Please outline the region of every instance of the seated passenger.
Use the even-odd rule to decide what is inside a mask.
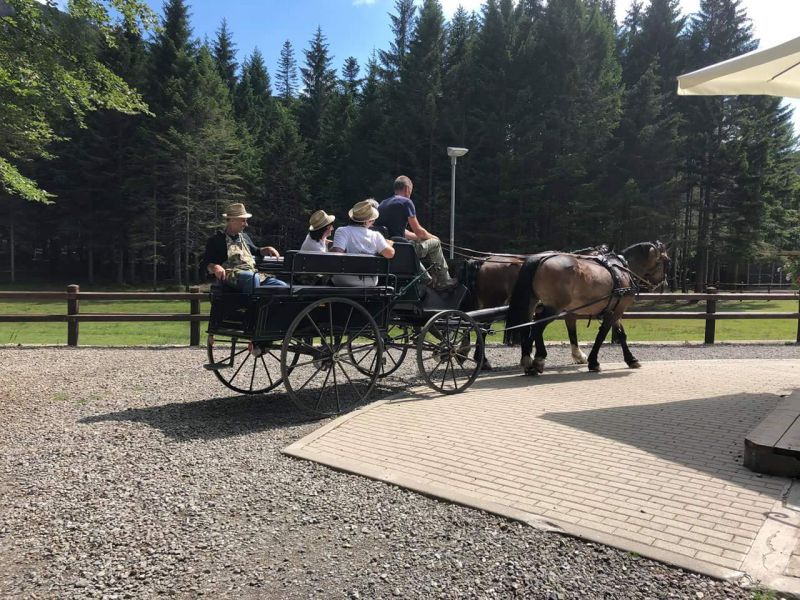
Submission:
[[[207,240],[204,258],[207,272],[221,282],[225,282],[241,291],[249,292],[259,286],[273,286],[288,287],[288,284],[266,273],[258,273],[255,256],[271,256],[280,258],[278,251],[271,246],[257,247],[244,231],[252,215],[246,211],[244,204],[234,202],[222,216],[226,219],[226,227]]]
[[[309,220],[309,232],[301,246],[300,250],[304,252],[328,252],[327,244],[332,241],[328,239],[333,230],[332,224],[335,220],[335,216],[329,215],[323,210],[318,210],[312,214]]]
[[[339,227],[336,231],[331,252],[349,253],[353,254],[380,255],[390,259],[394,256],[393,242],[387,240],[378,232],[370,229],[375,220],[378,216],[378,212],[372,203],[375,200],[370,199],[356,203],[348,213],[351,222],[347,226]],[[339,275],[333,275],[333,285],[364,287],[377,285],[377,276]]]

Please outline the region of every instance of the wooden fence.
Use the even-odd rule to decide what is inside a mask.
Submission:
[[[55,300],[66,301],[66,314],[0,314],[0,322],[67,322],[67,345],[76,347],[79,342],[79,323],[84,322],[169,322],[181,321],[190,323],[190,346],[197,346],[200,342],[200,323],[208,320],[208,316],[200,313],[200,302],[209,296],[205,293],[201,293],[198,287],[192,287],[188,293],[106,292],[80,292],[78,285],[69,285],[66,292],[0,291],[0,300]],[[652,301],[705,302],[705,311],[700,312],[678,311],[657,311],[633,310],[626,313],[624,319],[705,319],[705,331],[704,342],[712,345],[715,341],[715,324],[718,319],[789,319],[797,321],[796,343],[800,344],[800,293],[719,293],[712,287],[705,293],[642,293],[638,302]],[[99,300],[183,300],[189,303],[189,313],[81,313],[79,309],[81,301]],[[718,302],[743,300],[791,300],[799,302],[797,312],[729,311],[717,312]]]

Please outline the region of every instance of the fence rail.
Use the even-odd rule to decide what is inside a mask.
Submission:
[[[190,346],[197,346],[200,342],[200,323],[208,320],[208,316],[200,313],[200,301],[207,298],[207,294],[199,292],[199,286],[191,287],[188,293],[156,292],[80,292],[79,285],[70,285],[65,292],[0,291],[0,300],[39,300],[66,301],[66,314],[0,314],[0,322],[65,322],[67,326],[67,345],[77,347],[79,340],[79,322],[188,322],[190,326]],[[715,325],[717,320],[750,319],[784,319],[797,321],[796,343],[800,344],[800,293],[721,293],[710,287],[706,293],[644,293],[639,296],[639,302],[654,301],[665,302],[674,301],[690,303],[705,302],[705,311],[692,312],[684,311],[650,311],[633,309],[625,314],[625,319],[678,319],[705,320],[704,344],[715,343]],[[80,313],[80,300],[88,301],[141,300],[165,300],[188,301],[189,313]],[[745,300],[793,300],[798,302],[798,312],[733,311],[717,312],[717,306],[719,302]]]

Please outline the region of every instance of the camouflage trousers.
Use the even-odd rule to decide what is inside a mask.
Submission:
[[[421,277],[420,281],[426,285],[430,285],[436,288],[445,285],[450,279],[448,266],[442,250],[440,239],[434,238],[422,241],[412,241],[417,256],[426,267],[430,267],[429,272]]]

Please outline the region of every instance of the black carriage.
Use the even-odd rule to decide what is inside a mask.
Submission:
[[[344,413],[365,402],[379,378],[389,376],[398,369],[410,351],[414,351],[420,372],[430,387],[444,394],[460,393],[473,383],[481,368],[476,356],[483,356],[484,328],[474,317],[458,308],[467,290],[461,287],[446,295],[439,295],[419,283],[421,268],[411,244],[398,242],[394,259],[361,255],[288,252],[283,260],[267,267],[277,276],[288,283],[289,287],[261,287],[246,295],[221,285],[212,285],[208,343],[208,369],[212,370],[222,383],[239,394],[263,394],[283,384],[293,402],[303,410],[324,415]],[[338,287],[329,284],[334,275],[377,277],[378,284],[359,287]]]

